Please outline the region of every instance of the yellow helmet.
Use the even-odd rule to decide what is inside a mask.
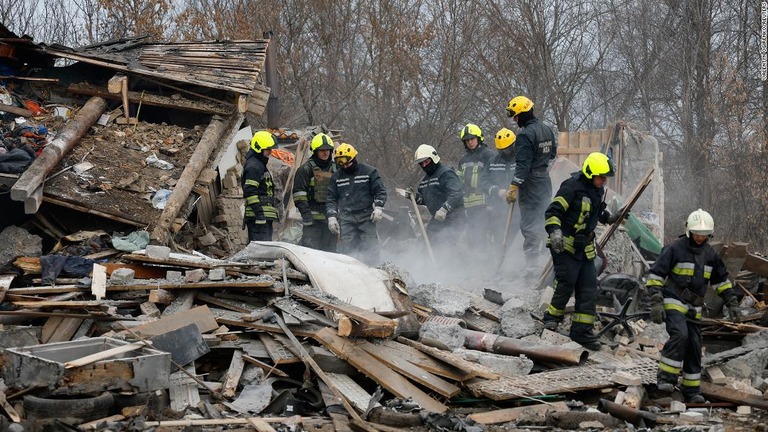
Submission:
[[[495,137],[495,145],[498,150],[502,150],[511,146],[515,143],[516,139],[516,135],[510,130],[506,128],[501,128],[497,133]]]
[[[588,179],[592,179],[595,176],[614,176],[614,167],[612,162],[605,154],[598,152],[593,152],[588,155],[582,167],[582,172]]]
[[[265,130],[261,130],[256,132],[252,138],[250,146],[255,152],[260,153],[264,150],[276,146],[277,141],[273,134]]]
[[[517,96],[511,99],[506,109],[508,117],[513,117],[518,115],[524,112],[528,112],[532,109],[534,105],[532,101],[528,98],[524,96]]]
[[[712,235],[714,230],[714,221],[712,215],[702,209],[698,209],[690,214],[687,219],[685,233],[688,238],[691,234],[700,235]]]
[[[334,144],[331,137],[324,133],[320,133],[315,135],[312,140],[310,146],[311,151],[313,152],[317,150],[334,150]]]
[[[469,123],[461,130],[460,137],[462,142],[474,137],[478,139],[479,143],[482,143],[484,139],[481,129],[477,125]]]
[[[335,150],[334,155],[334,159],[338,162],[346,163],[352,160],[357,156],[358,152],[354,148],[354,147],[347,143],[341,143]],[[340,160],[345,159],[347,160]]]

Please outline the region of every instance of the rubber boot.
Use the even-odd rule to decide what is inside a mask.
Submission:
[[[563,321],[563,317],[559,317],[552,315],[545,311],[545,313],[542,320],[544,324],[544,328],[551,331],[555,331],[559,325]]]
[[[597,338],[593,332],[593,324],[577,323],[572,323],[569,336],[572,340],[578,343],[587,349],[596,351],[600,349],[601,345]]]
[[[665,393],[670,393],[674,392],[677,381],[677,377],[671,374],[659,370],[657,373],[657,388],[661,391]]]

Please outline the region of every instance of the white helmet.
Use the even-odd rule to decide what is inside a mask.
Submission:
[[[429,145],[425,144],[421,144],[415,151],[415,158],[414,163],[418,164],[422,162],[428,158],[432,159],[433,163],[437,164],[441,160],[435,148]]]
[[[707,212],[701,209],[698,209],[690,214],[687,219],[685,232],[687,237],[691,237],[691,234],[702,235],[712,235],[714,228],[714,221],[712,216]]]

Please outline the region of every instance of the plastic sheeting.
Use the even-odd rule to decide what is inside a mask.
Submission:
[[[308,275],[313,286],[350,304],[365,309],[378,312],[388,312],[398,310],[391,296],[391,278],[385,271],[371,267],[349,256],[321,251],[297,245],[280,242],[251,242],[247,247],[231,258],[236,261],[253,260],[273,260],[285,257],[299,270]]]

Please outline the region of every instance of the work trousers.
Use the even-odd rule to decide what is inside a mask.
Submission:
[[[518,196],[518,203],[521,217],[520,228],[524,239],[523,248],[528,263],[535,265],[546,239],[545,221],[544,214],[552,198],[552,186],[550,176],[543,170],[542,172],[533,174],[520,185]]]
[[[303,246],[319,250],[330,252],[336,252],[337,248],[337,236],[328,229],[327,220],[314,220],[311,225],[304,225],[302,228],[302,237],[300,243]]]
[[[248,230],[248,234],[249,242],[254,241],[272,241],[273,229],[273,221],[262,221],[262,223],[256,223],[256,219],[246,219],[246,225]]]
[[[596,317],[597,285],[597,274],[593,261],[585,258],[582,252],[582,259],[577,258],[567,252],[557,253],[552,252],[552,256],[554,268],[555,280],[554,294],[544,318],[545,321],[562,321],[566,305],[571,296],[575,292],[575,309],[572,320],[571,333],[571,338],[578,342],[595,338],[592,330]]]
[[[378,237],[375,224],[367,218],[361,221],[359,218],[357,220],[349,219],[342,219],[339,221],[341,233],[341,242],[339,252],[348,255],[361,261],[371,266],[375,266],[380,263],[380,259]]]
[[[699,320],[694,319],[679,311],[665,307],[666,316],[665,323],[669,338],[662,349],[658,376],[659,380],[677,384],[678,376],[682,370],[682,392],[686,400],[701,393],[700,389],[701,377],[701,353],[702,343],[701,328]],[[691,313],[695,313],[695,309],[690,309]],[[665,297],[665,303],[669,302]]]

